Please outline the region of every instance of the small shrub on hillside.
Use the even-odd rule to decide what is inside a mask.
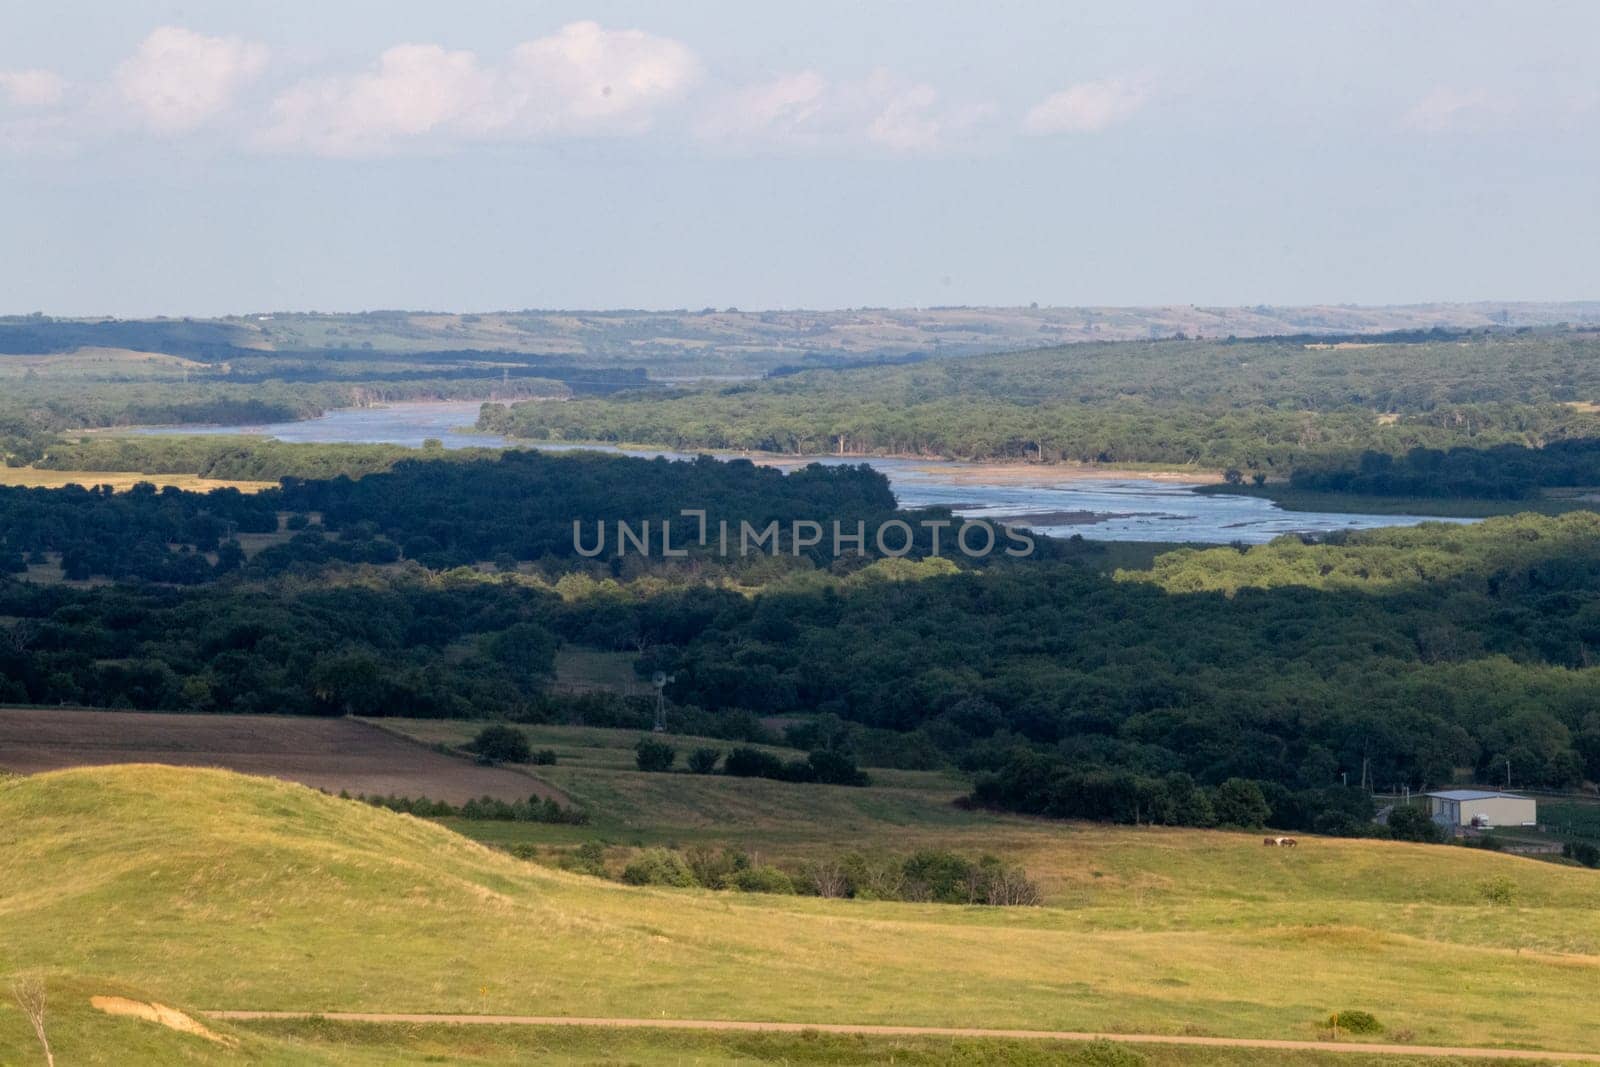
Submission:
[[[1508,906],[1514,903],[1517,895],[1517,887],[1515,882],[1507,876],[1500,876],[1480,883],[1479,888],[1480,894],[1487,903],[1497,906]]]
[[[751,866],[749,858],[742,850],[731,848],[715,850],[705,846],[696,846],[687,850],[684,855],[685,860],[698,883],[706,888],[722,888],[735,872]]]
[[[818,749],[809,753],[807,761],[811,780],[821,783],[854,786],[865,786],[871,783],[866,773],[859,770],[853,757],[839,751]]]
[[[1106,1039],[1098,1039],[1070,1052],[1064,1062],[1075,1067],[1146,1067],[1149,1061],[1144,1055],[1136,1050]]]
[[[736,870],[724,881],[725,887],[746,892],[781,894],[793,894],[795,890],[794,882],[785,872],[775,867],[766,865],[755,865]]]
[[[531,750],[525,734],[514,727],[496,724],[483,728],[468,747],[484,762],[493,763],[505,762],[524,763],[531,759]]]
[[[799,883],[807,892],[823,898],[842,898],[849,895],[850,883],[842,865],[838,861],[826,860],[806,864],[800,873]]]
[[[670,770],[675,760],[675,750],[673,746],[649,737],[642,737],[635,747],[637,768],[641,771],[650,772],[666,772]]]
[[[554,749],[545,748],[534,751],[531,756],[529,762],[533,764],[542,766],[555,765],[558,761],[557,753]]]
[[[741,746],[733,749],[728,753],[724,761],[723,773],[728,776],[779,778],[783,776],[784,761],[771,754],[758,749]]]
[[[602,878],[610,876],[605,863],[606,855],[606,845],[599,841],[589,841],[581,844],[562,860],[561,864],[565,869]]]
[[[1385,1027],[1371,1013],[1360,1010],[1343,1010],[1329,1017],[1328,1024],[1329,1028],[1339,1032],[1360,1035],[1382,1033]]]
[[[687,762],[688,769],[693,773],[700,774],[710,774],[714,772],[717,764],[721,758],[720,750],[706,747],[696,749],[690,753]]]
[[[902,866],[904,881],[902,893],[906,900],[946,903],[971,903],[973,865],[958,855],[947,850],[920,850],[904,860]]]
[[[642,853],[625,867],[621,877],[625,883],[633,885],[665,886],[685,888],[697,886],[698,882],[683,858],[676,853],[662,848],[652,848]]]

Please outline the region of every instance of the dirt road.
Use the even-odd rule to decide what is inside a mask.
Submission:
[[[560,1017],[498,1015],[337,1012],[318,1013],[233,1010],[215,1010],[200,1013],[212,1019],[241,1021],[320,1018],[338,1022],[481,1025],[571,1026],[605,1028],[639,1028],[773,1032],[813,1032],[875,1036],[921,1036],[1072,1041],[1108,1040],[1121,1043],[1407,1055],[1415,1057],[1462,1057],[1554,1063],[1600,1063],[1600,1053],[1412,1045],[1359,1042],[1306,1041],[1241,1038],[936,1027],[699,1020]]]

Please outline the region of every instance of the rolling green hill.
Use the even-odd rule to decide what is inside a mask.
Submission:
[[[55,773],[0,782],[0,971],[48,974],[59,992],[65,1041],[109,1025],[81,1014],[83,994],[127,990],[190,1010],[224,1008],[448,1012],[943,1025],[1311,1038],[1330,1010],[1369,1009],[1402,1038],[1427,1043],[1593,1048],[1589,996],[1600,973],[1600,879],[1589,873],[1470,851],[1308,838],[1298,850],[1261,850],[1259,838],[1229,834],[1063,828],[1053,861],[1088,882],[1115,879],[1123,890],[1085,896],[1077,906],[1003,909],[839,901],[625,887],[524,863],[429,824],[284,783],[214,771],[126,766]],[[289,1058],[282,1043],[322,1039],[302,1025],[230,1030],[260,1062]],[[0,1062],[26,1062],[31,1035],[13,1010],[0,1015]],[[342,1062],[386,1062],[323,1040],[317,1052]],[[1248,1062],[1223,1058],[1149,1062]],[[1142,894],[1140,883],[1177,890]]]

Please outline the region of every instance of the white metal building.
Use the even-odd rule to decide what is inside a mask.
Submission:
[[[1466,789],[1427,792],[1429,812],[1435,822],[1451,830],[1467,828],[1489,829],[1512,826],[1532,827],[1537,825],[1536,801],[1531,798],[1504,792]]]

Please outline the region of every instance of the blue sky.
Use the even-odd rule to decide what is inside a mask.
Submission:
[[[167,2],[59,0],[0,9],[0,186],[9,254],[0,258],[0,312],[206,314],[282,309],[931,305],[935,304],[1380,303],[1434,300],[1595,298],[1600,175],[1600,5],[1588,3],[827,3],[645,3]]]

